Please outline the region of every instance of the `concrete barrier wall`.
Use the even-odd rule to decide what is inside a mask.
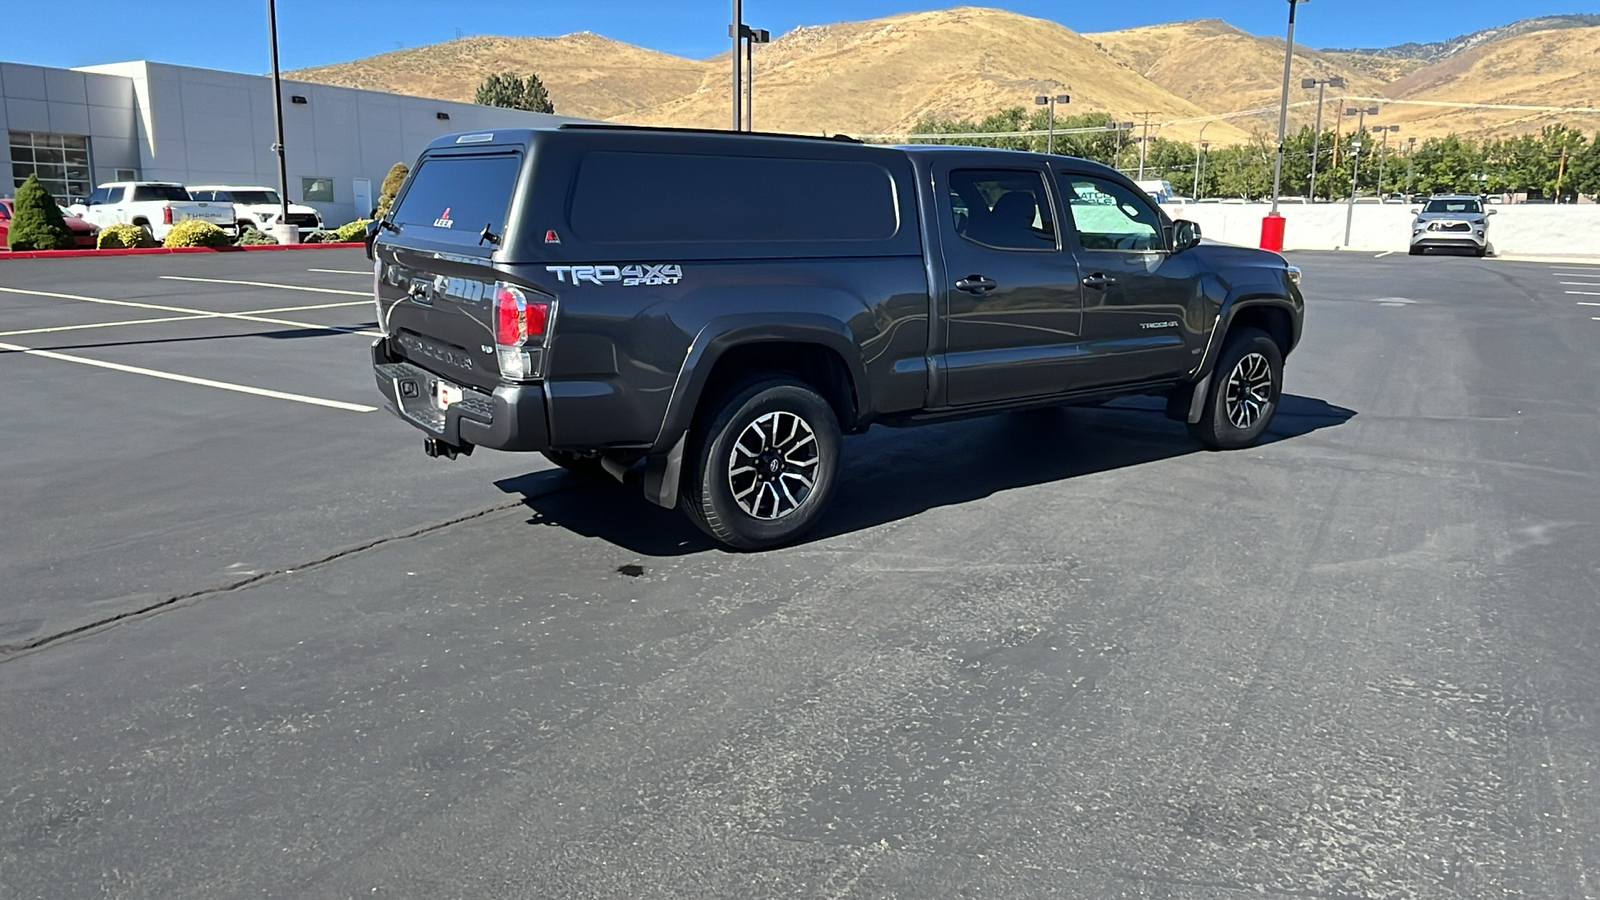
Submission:
[[[1600,256],[1600,205],[1536,205],[1489,205],[1497,214],[1489,219],[1489,240],[1494,253],[1505,255],[1573,255]],[[1259,246],[1261,220],[1270,210],[1269,204],[1184,204],[1163,206],[1170,217],[1198,222],[1205,238],[1248,246]],[[1345,247],[1346,204],[1283,204],[1278,209],[1285,219],[1285,249],[1331,250]],[[1388,204],[1359,204],[1355,205],[1348,250],[1403,251],[1409,248],[1412,205]]]

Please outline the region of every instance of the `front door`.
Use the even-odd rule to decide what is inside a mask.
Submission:
[[[1084,365],[1096,384],[1130,383],[1178,376],[1193,368],[1197,360],[1191,350],[1202,343],[1211,323],[1189,323],[1186,313],[1200,286],[1200,272],[1192,254],[1172,254],[1168,250],[1162,217],[1143,192],[1103,175],[1062,172],[1056,178],[1070,224],[1066,229],[1082,275],[1083,299]]]
[[[1071,388],[1072,360],[1080,353],[1081,319],[1079,276],[1074,259],[1061,243],[1045,171],[1039,168],[963,168],[947,164],[935,169],[940,207],[938,215],[946,283],[942,286],[947,402],[951,407],[1058,393]]]

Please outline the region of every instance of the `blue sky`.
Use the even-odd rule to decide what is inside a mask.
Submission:
[[[278,9],[282,61],[285,69],[340,62],[389,50],[452,39],[457,33],[550,36],[585,30],[675,54],[704,58],[726,49],[731,0],[583,0],[279,0]],[[157,0],[107,15],[83,11],[70,15],[70,27],[35,3],[23,14],[21,0],[5,0],[5,38],[0,60],[66,67],[143,58],[180,64],[249,72],[268,72],[265,0],[209,0],[200,3]],[[1299,8],[1297,40],[1315,47],[1383,46],[1410,41],[1432,41],[1537,15],[1600,11],[1598,0],[1514,0],[1423,3],[1416,0],[1314,0]],[[985,4],[1056,21],[1078,31],[1096,31],[1196,18],[1220,18],[1256,34],[1282,35],[1286,18],[1286,0],[1142,0],[1136,3],[1069,3],[1058,0],[1007,0]],[[895,0],[745,0],[745,21],[776,35],[800,25],[877,17],[915,10],[944,8],[957,4]]]

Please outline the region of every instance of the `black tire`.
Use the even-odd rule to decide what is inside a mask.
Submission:
[[[1280,348],[1266,333],[1254,328],[1240,328],[1229,334],[1210,380],[1209,390],[1201,420],[1189,426],[1190,434],[1211,449],[1239,449],[1256,443],[1269,427],[1279,404],[1283,379],[1283,362]]]
[[[1488,250],[1487,246],[1475,248],[1474,255],[1478,258],[1483,258],[1487,256]]]
[[[1416,246],[1409,247],[1409,255],[1414,256],[1420,256],[1424,254],[1424,248]]]
[[[728,546],[743,550],[763,549],[788,542],[812,527],[830,502],[835,487],[841,445],[840,428],[832,407],[808,385],[788,378],[774,377],[748,383],[724,394],[693,432],[685,461],[679,497],[689,518],[710,536]]]
[[[544,457],[558,466],[580,477],[587,478],[598,478],[609,475],[603,467],[600,455],[586,456],[574,452],[547,450],[541,452]]]

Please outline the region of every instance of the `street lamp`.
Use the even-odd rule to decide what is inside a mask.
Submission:
[[[1320,138],[1322,115],[1325,103],[1324,96],[1326,87],[1345,88],[1346,82],[1342,76],[1333,76],[1325,79],[1309,78],[1302,80],[1302,89],[1318,88],[1317,108],[1311,164],[1310,185],[1308,196],[1308,202],[1315,202],[1316,176],[1320,154]]]
[[[1203,141],[1203,133],[1211,123],[1209,121],[1203,124],[1197,137],[1197,147],[1195,159],[1194,188],[1191,195],[1194,200],[1199,201],[1201,160],[1201,152],[1210,145]]]
[[[1380,125],[1372,128],[1373,133],[1382,133],[1383,137],[1380,153],[1380,167],[1377,185],[1377,190],[1380,202],[1382,202],[1387,142],[1388,133],[1400,131],[1400,125],[1394,125],[1384,126]]]
[[[1417,138],[1412,136],[1407,138],[1407,151],[1406,155],[1408,168],[1406,191],[1408,201],[1413,191],[1414,169],[1414,155]]]
[[[753,131],[753,45],[770,43],[770,32],[765,29],[756,29],[740,24],[740,36],[745,42],[745,131]]]
[[[1047,154],[1053,154],[1054,121],[1055,117],[1055,107],[1057,103],[1066,104],[1070,103],[1071,98],[1068,94],[1046,95],[1035,96],[1035,105],[1048,105],[1049,109],[1047,145]]]
[[[1288,22],[1286,42],[1286,54],[1283,74],[1278,132],[1277,152],[1275,156],[1272,204],[1270,213],[1263,219],[1260,245],[1262,249],[1281,251],[1283,244],[1284,221],[1278,210],[1278,197],[1280,192],[1282,167],[1285,145],[1296,13],[1297,5],[1308,0],[1288,0]]]
[[[1196,192],[1195,200],[1197,201],[1201,199],[1198,195],[1201,185],[1204,166],[1209,154],[1209,148],[1210,142],[1201,141],[1199,144],[1200,148],[1200,154],[1197,163]]]
[[[737,132],[743,129],[743,116],[741,106],[743,79],[741,71],[742,58],[741,49],[741,41],[743,37],[742,0],[732,0],[732,23],[729,29],[729,33],[732,40],[732,80],[731,84],[732,104],[732,130]]]
[[[1353,212],[1358,181],[1361,139],[1365,132],[1364,120],[1367,114],[1377,115],[1380,107],[1374,105],[1360,108],[1348,108],[1343,111],[1343,115],[1358,115],[1357,135],[1352,147],[1352,185],[1347,207],[1347,218],[1345,234],[1344,247],[1348,248],[1350,240],[1353,221]]]
[[[1113,167],[1120,171],[1120,157],[1123,140],[1124,135],[1135,126],[1135,122],[1111,122],[1106,124],[1105,128],[1108,130],[1115,130],[1117,133],[1117,142]]]
[[[278,243],[299,243],[299,229],[289,221],[287,182],[281,83],[275,9],[275,0],[268,0],[269,36],[271,46],[272,80],[276,131],[276,137],[272,149],[278,159],[279,194],[281,207],[277,223],[272,230]]]

